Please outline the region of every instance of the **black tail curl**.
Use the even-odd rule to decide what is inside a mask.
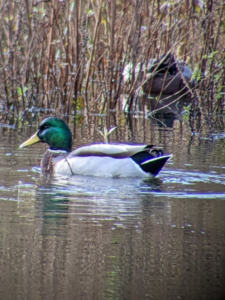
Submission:
[[[145,151],[147,151],[155,157],[163,156],[164,154],[162,149],[158,149],[155,145],[148,145],[145,147]]]

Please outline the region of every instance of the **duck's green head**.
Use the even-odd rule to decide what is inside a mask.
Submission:
[[[69,152],[71,151],[72,145],[72,135],[70,130],[67,124],[62,120],[58,118],[51,117],[42,121],[38,128],[38,131],[29,139],[19,146],[22,148],[28,146],[29,146],[38,142],[42,142],[47,143],[50,147],[51,150],[63,150]]]

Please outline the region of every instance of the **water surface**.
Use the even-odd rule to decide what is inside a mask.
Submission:
[[[166,129],[149,119],[135,118],[131,126],[126,123],[122,117],[117,122],[118,130],[112,134],[111,140],[126,142],[143,142],[163,146],[166,153],[174,153],[173,158],[157,177],[149,180],[100,178],[79,176],[66,177],[62,176],[46,177],[41,174],[39,162],[46,147],[41,144],[22,150],[18,149],[19,144],[36,131],[36,123],[23,125],[21,129],[4,127],[0,128],[1,141],[0,152],[1,171],[0,178],[0,287],[1,299],[61,299],[128,299],[194,299],[225,299],[225,261],[225,155],[223,138],[213,139],[193,138],[188,127],[180,121],[174,122],[172,127]],[[102,125],[102,121],[97,116],[91,120],[85,121],[74,129],[74,146],[100,141],[101,137],[95,128],[96,123]]]

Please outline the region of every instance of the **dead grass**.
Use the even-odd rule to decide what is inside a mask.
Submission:
[[[198,6],[199,1],[175,1],[170,6],[167,1],[156,0],[116,1],[97,0],[55,1],[28,0],[23,1],[0,0],[0,10],[1,14],[0,25],[1,30],[0,47],[0,81],[1,97],[0,102],[3,108],[18,113],[32,107],[54,109],[64,113],[82,110],[104,112],[117,107],[117,103],[121,94],[127,92],[130,108],[136,91],[144,84],[137,79],[134,72],[129,84],[124,84],[122,78],[122,71],[126,62],[131,62],[134,67],[139,63],[144,66],[150,58],[157,58],[162,54],[169,51],[173,53],[177,59],[186,60],[194,71],[194,75],[198,84],[197,88],[191,92],[193,104],[190,110],[190,125],[194,128],[196,116],[203,118],[210,128],[213,122],[212,114],[223,114],[225,98],[225,4],[223,0],[213,1],[202,1],[203,7]]]

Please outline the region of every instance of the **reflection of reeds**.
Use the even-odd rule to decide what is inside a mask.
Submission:
[[[204,7],[199,7],[199,1],[175,1],[171,4],[163,1],[123,1],[119,2],[102,0],[96,1],[35,1],[16,2],[0,0],[1,24],[0,54],[1,58],[0,67],[0,76],[1,100],[7,109],[12,109],[18,111],[33,106],[59,109],[63,112],[69,113],[71,109],[75,110],[86,109],[105,111],[115,107],[121,94],[125,92],[128,96],[128,104],[131,109],[136,91],[141,89],[145,81],[133,72],[129,83],[124,84],[122,78],[122,70],[127,62],[132,63],[134,67],[138,64],[144,67],[150,58],[157,58],[165,52],[173,52],[177,58],[186,60],[195,72],[198,84],[192,96],[198,99],[195,104],[210,126],[209,113],[222,112],[224,107],[224,43],[225,5],[223,0],[215,2],[209,1],[203,1]]]

